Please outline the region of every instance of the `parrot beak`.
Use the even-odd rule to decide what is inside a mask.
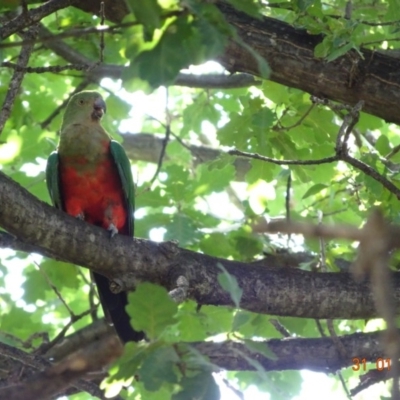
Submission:
[[[97,97],[93,104],[93,111],[92,115],[93,119],[95,119],[100,120],[106,112],[106,105],[104,100],[100,97]]]

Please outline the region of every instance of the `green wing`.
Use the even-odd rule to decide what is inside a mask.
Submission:
[[[128,223],[129,235],[134,235],[134,222],[135,200],[135,192],[132,175],[130,162],[122,146],[116,141],[112,140],[110,144],[110,151],[113,159],[117,167],[121,181],[123,189],[128,210]]]
[[[53,205],[57,208],[61,209],[63,208],[60,189],[59,178],[59,156],[57,151],[53,151],[50,155],[47,161],[46,172],[46,182],[47,186]]]

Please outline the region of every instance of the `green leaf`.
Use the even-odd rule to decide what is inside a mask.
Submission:
[[[137,286],[136,290],[128,294],[129,302],[127,310],[131,318],[131,322],[134,329],[141,331],[145,331],[146,335],[149,339],[153,340],[161,336],[165,329],[176,322],[175,317],[177,310],[177,305],[169,296],[167,290],[159,286],[149,283],[142,283]]]
[[[395,21],[400,19],[400,0],[388,0],[388,2],[389,6],[385,18],[387,21]]]
[[[226,157],[222,157],[210,162],[199,165],[196,170],[197,174],[196,187],[193,194],[197,196],[208,193],[216,192],[220,192],[227,188],[234,179],[236,172],[235,168],[232,164],[232,159],[230,155]],[[224,160],[228,160],[227,164]]]
[[[325,58],[331,51],[332,47],[332,43],[331,38],[327,37],[325,37],[322,42],[317,45],[316,46],[314,49],[314,56],[317,58]]]
[[[252,125],[253,125],[258,128],[264,130],[270,127],[271,127],[275,117],[275,113],[274,113],[268,108],[262,108],[257,112],[252,115]]]
[[[143,383],[146,390],[152,391],[156,391],[160,389],[162,385],[166,382],[173,384],[177,383],[178,379],[174,367],[180,360],[176,352],[173,347],[160,347],[151,353],[144,361],[139,372],[141,380]]]
[[[311,186],[302,197],[302,199],[306,199],[306,198],[316,194],[320,192],[324,189],[328,187],[328,186],[324,184],[318,183],[318,184]]]
[[[207,317],[203,311],[197,311],[197,304],[192,301],[187,301],[179,306],[178,315],[179,327],[179,337],[180,341],[184,342],[199,341],[204,340],[208,336],[206,333],[206,325],[204,321]]]
[[[164,240],[172,240],[177,241],[181,247],[185,247],[190,244],[198,240],[201,235],[198,231],[196,226],[191,219],[186,216],[182,214],[177,214],[173,216],[173,217],[171,222],[164,227],[167,231],[164,236]]]
[[[254,159],[250,160],[251,168],[246,175],[246,181],[250,184],[254,183],[260,180],[267,182],[270,182],[277,177],[281,167],[274,164],[269,163],[262,161]]]
[[[248,312],[238,310],[235,314],[232,327],[232,331],[234,332],[239,330],[240,328],[251,320],[253,316]]]
[[[386,156],[391,150],[391,146],[388,137],[385,135],[381,134],[378,138],[375,144],[375,147],[379,152],[382,156]]]
[[[172,84],[181,69],[192,64],[199,64],[221,53],[223,50],[228,39],[227,25],[223,18],[221,18],[219,10],[215,6],[208,4],[204,4],[201,8],[211,12],[200,15],[198,19],[194,19],[187,15],[180,16],[172,21],[164,31],[161,38],[155,47],[149,50],[144,51],[137,57],[132,60],[130,71],[126,77],[137,77],[148,82],[153,88],[163,85]]]
[[[125,0],[131,12],[135,15],[138,22],[144,25],[145,37],[147,41],[151,40],[153,33],[155,29],[160,28],[161,24],[160,18],[161,14],[161,8],[156,0]]]
[[[218,263],[217,266],[223,272],[218,275],[218,281],[222,288],[230,294],[232,300],[237,307],[239,307],[240,301],[243,291],[239,286],[236,277],[228,273],[228,272],[221,263]]]
[[[348,52],[352,49],[356,48],[356,46],[352,43],[351,42],[339,47],[330,52],[326,59],[329,62],[333,61],[338,58],[342,56]]]
[[[261,19],[260,7],[259,3],[252,0],[228,0],[229,3],[238,10],[244,12],[253,17]]]
[[[190,399],[203,400],[220,400],[220,390],[213,377],[211,373],[212,372],[204,371],[192,377],[184,377],[181,382],[182,390],[178,393],[172,396],[172,400],[186,400]]]

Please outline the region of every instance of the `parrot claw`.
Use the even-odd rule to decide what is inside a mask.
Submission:
[[[83,221],[85,219],[84,214],[83,212],[82,212],[78,214],[74,217],[76,218]]]
[[[114,224],[112,223],[108,226],[107,230],[111,231],[110,232],[111,238],[115,236],[118,232],[118,230]]]

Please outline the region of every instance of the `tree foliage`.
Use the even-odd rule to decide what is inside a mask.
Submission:
[[[399,350],[378,334],[386,326],[397,344],[396,311],[400,304],[400,280],[387,269],[398,270],[398,255],[387,252],[398,247],[399,230],[370,209],[380,207],[386,219],[396,224],[400,213],[398,103],[398,24],[400,8],[397,1],[281,1],[266,3],[249,0],[214,1],[137,0],[99,1],[54,0],[47,1],[0,1],[0,82],[0,279],[0,398],[54,398],[63,394],[75,399],[112,395],[132,399],[220,399],[222,389],[241,399],[251,385],[275,399],[289,399],[301,392],[302,368],[325,373],[339,384],[337,398],[347,398],[361,391],[368,398],[388,395],[391,385],[370,386],[390,378],[389,363],[397,383]],[[125,147],[132,163],[136,189],[135,242],[119,236],[110,240],[106,233],[46,206],[45,161],[57,144],[63,110],[70,95],[87,88],[102,91],[108,104],[104,127]],[[120,290],[130,289],[128,310],[133,327],[146,333],[148,341],[121,346],[103,319],[90,277],[90,269],[107,275]],[[354,275],[370,277],[366,283],[355,280]],[[97,371],[93,379],[85,373]]]

